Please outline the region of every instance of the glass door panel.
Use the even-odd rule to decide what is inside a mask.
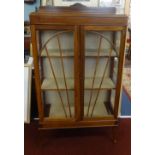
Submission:
[[[120,40],[120,32],[112,31],[86,31],[85,34],[85,63],[84,84],[84,117],[97,117],[112,116],[114,113],[115,94],[116,88],[117,78],[118,62],[119,58]]]
[[[40,72],[42,100],[43,105],[44,109],[44,117],[47,117],[53,119],[67,119],[72,118],[75,116],[74,99],[74,34],[73,30],[42,30],[37,33],[38,35],[38,49]]]

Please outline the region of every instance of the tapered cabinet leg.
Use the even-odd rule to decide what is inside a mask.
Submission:
[[[118,132],[117,131],[118,127],[116,126],[114,127],[112,127],[112,141],[114,144],[117,143],[118,137]]]

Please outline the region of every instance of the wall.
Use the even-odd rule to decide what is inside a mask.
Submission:
[[[38,8],[40,5],[40,0],[36,0],[36,2],[32,4],[28,4],[24,3],[24,21],[29,21],[29,14],[34,11],[35,11],[36,6]]]
[[[38,8],[40,5],[40,1],[42,0],[35,0],[37,1],[33,4],[28,4],[24,3],[24,21],[30,20],[29,19],[29,13],[35,11],[36,6]],[[129,8],[130,0],[121,0],[121,7],[124,11],[124,3],[125,5],[125,13],[128,14],[129,14]],[[106,4],[105,2],[109,2],[113,3],[111,2],[114,0],[100,0],[100,6],[106,6],[106,5],[103,5]],[[108,3],[107,3],[107,7],[108,5]],[[104,4],[103,3],[103,1],[104,1]],[[44,3],[44,0],[43,1]]]

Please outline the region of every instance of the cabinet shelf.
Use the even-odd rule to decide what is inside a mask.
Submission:
[[[102,89],[115,89],[115,85],[113,81],[109,78],[105,78],[102,83],[101,88]],[[92,88],[93,78],[85,78],[85,90],[91,90]],[[94,89],[98,90],[102,79],[99,77],[97,78],[95,78],[94,83],[93,90],[96,90]]]
[[[62,52],[62,57],[74,57],[74,50],[72,49],[63,49]],[[97,51],[96,49],[86,49],[85,56],[88,57],[96,57],[98,56]],[[49,49],[48,52],[50,57],[61,57],[60,55],[60,51],[57,49]],[[104,50],[102,49],[99,56],[102,57],[108,57],[110,53],[110,49],[104,49]],[[43,50],[41,54],[42,57],[47,57],[46,50]],[[117,56],[115,51],[113,49],[111,56],[111,57],[115,57]]]
[[[44,90],[57,90],[57,86],[56,86],[54,78],[45,78],[42,83],[41,89]],[[109,78],[105,78],[101,86],[101,89],[115,89],[115,85],[113,81]],[[92,86],[93,78],[85,78],[85,90],[92,90]],[[74,79],[72,78],[66,78],[67,88],[69,90],[74,90]],[[59,90],[66,90],[65,83],[63,78],[57,78],[57,82],[58,84]],[[101,83],[101,78],[95,78],[93,90],[97,90],[99,89],[100,81]]]
[[[103,103],[99,102],[97,102],[93,112],[93,117],[101,117],[105,116],[112,115],[112,112],[110,112],[111,110],[106,106],[104,102]],[[87,116],[86,117],[87,113],[88,106],[84,106],[84,114],[86,118]],[[89,115],[90,117],[90,113],[92,112],[93,105],[90,106],[90,111]]]
[[[52,118],[65,118],[65,114],[63,110],[61,105],[59,104],[61,103],[59,103],[55,104],[55,105],[50,107],[49,114],[48,118],[50,116],[51,117],[52,115]],[[74,106],[71,106],[70,108],[72,116],[74,116]],[[68,108],[66,105],[65,107],[67,115],[68,117],[69,115],[69,111],[67,110]]]
[[[93,112],[93,117],[100,117],[112,115],[112,111],[111,113],[109,108],[108,110],[108,108],[104,103],[103,101],[103,103],[99,102],[97,102]],[[51,116],[49,117],[56,118],[65,118],[65,114],[60,103],[58,103],[52,106],[50,106],[49,112],[47,116],[47,117]],[[87,114],[88,106],[84,106],[84,114],[86,118],[87,116]],[[72,116],[74,116],[74,112],[75,108],[76,107],[72,106],[70,107]],[[69,111],[67,110],[68,108],[66,105],[65,107],[67,115],[68,117],[69,115]],[[93,105],[90,106],[90,111],[89,116],[92,110],[93,106]]]
[[[42,83],[41,89],[44,90],[58,90],[55,82],[54,78],[45,78]],[[63,78],[58,78],[56,79],[58,84],[59,90],[66,90],[65,83]],[[70,90],[74,90],[74,79],[72,78],[66,78],[67,88]]]

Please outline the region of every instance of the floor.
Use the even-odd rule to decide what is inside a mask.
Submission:
[[[120,119],[120,122],[116,132],[117,134],[117,143],[115,144],[111,141],[112,132],[111,128],[107,127],[103,128],[96,128],[74,129],[70,129],[48,130],[41,130],[41,131],[37,129],[37,122],[33,122],[29,125],[25,125],[24,140],[25,140],[24,145],[24,154],[27,155],[130,155],[131,153],[131,120],[129,119]]]

